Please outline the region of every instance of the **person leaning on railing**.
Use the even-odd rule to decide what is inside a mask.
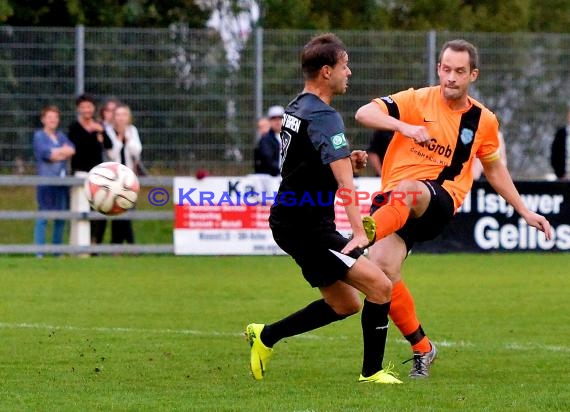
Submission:
[[[67,170],[67,162],[75,153],[75,147],[66,135],[58,129],[60,118],[60,110],[55,106],[45,106],[41,112],[41,121],[43,128],[35,131],[33,138],[33,147],[38,176],[65,177]],[[40,211],[52,210],[67,210],[69,206],[69,190],[67,186],[38,185],[37,190],[37,203]],[[34,232],[34,242],[39,245],[45,244],[47,219],[41,218],[36,221]],[[65,219],[55,219],[52,237],[52,244],[62,244],[65,224]],[[39,258],[43,254],[38,254]]]
[[[111,120],[111,128],[108,129],[108,134],[113,144],[111,149],[107,150],[107,155],[109,160],[123,164],[139,175],[142,146],[137,128],[132,123],[132,115],[129,106],[120,102],[115,108]],[[135,244],[135,239],[131,221],[126,219],[117,219],[111,221],[111,243],[116,244],[120,244],[124,242],[131,244]]]
[[[72,173],[81,172],[89,172],[91,169],[104,161],[103,155],[103,151],[112,148],[112,142],[104,129],[102,124],[94,118],[96,111],[96,101],[94,97],[88,94],[83,94],[77,97],[76,102],[77,119],[70,124],[68,134],[69,138],[74,144],[76,148],[76,152],[71,159],[71,165]],[[90,222],[91,240],[91,244],[98,244],[102,243],[106,227],[106,220],[93,220]]]

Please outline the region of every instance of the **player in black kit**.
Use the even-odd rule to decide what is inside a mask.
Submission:
[[[319,289],[323,298],[276,322],[269,324],[252,323],[246,327],[246,337],[251,347],[250,360],[251,372],[256,380],[263,379],[275,344],[281,339],[313,330],[356,313],[362,308],[362,325],[364,350],[362,371],[358,381],[390,384],[401,383],[389,368],[383,368],[383,358],[387,333],[391,291],[391,283],[383,272],[362,255],[362,248],[369,243],[362,225],[360,211],[354,200],[353,171],[366,166],[366,152],[360,151],[350,152],[341,116],[330,105],[332,96],[346,93],[351,72],[348,66],[348,54],[342,42],[333,33],[314,37],[304,48],[301,57],[305,88],[286,108],[281,133],[283,155],[282,180],[276,200],[271,209],[269,221],[276,243],[295,260],[309,284]],[[352,193],[353,201],[343,203],[354,235],[349,240],[335,230],[334,195],[341,187],[344,193]],[[361,301],[359,291],[365,295],[364,305]]]

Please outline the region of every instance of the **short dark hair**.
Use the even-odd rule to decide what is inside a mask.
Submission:
[[[346,48],[340,39],[335,35],[331,33],[326,33],[312,38],[304,47],[301,56],[301,61],[302,71],[305,79],[314,79],[322,67],[326,65],[334,67],[344,53],[346,53]]]
[[[86,93],[81,95],[76,98],[76,106],[78,106],[83,102],[89,102],[96,106],[97,104],[95,97],[89,94]]]
[[[442,47],[439,56],[438,62],[441,63],[442,56],[446,49],[450,49],[457,52],[461,52],[465,51],[469,54],[470,62],[470,67],[471,71],[478,69],[479,65],[479,58],[477,48],[471,43],[465,40],[461,39],[457,39],[446,42]]]

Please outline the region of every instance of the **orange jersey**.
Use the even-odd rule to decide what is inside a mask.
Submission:
[[[428,144],[423,146],[397,132],[390,143],[382,167],[382,190],[386,192],[394,189],[402,179],[437,180],[453,198],[456,209],[460,206],[473,183],[472,164],[475,155],[483,162],[489,162],[500,158],[498,130],[498,122],[494,114],[477,101],[469,97],[470,105],[466,109],[455,111],[449,108],[441,94],[440,86],[417,89],[409,89],[387,97],[374,99],[384,112],[404,122],[414,125],[424,125],[427,129],[431,138]]]

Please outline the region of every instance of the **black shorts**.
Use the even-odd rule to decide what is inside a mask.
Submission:
[[[396,232],[404,241],[409,252],[415,243],[431,240],[438,236],[449,223],[454,215],[454,203],[450,194],[438,183],[432,180],[421,181],[428,187],[431,197],[428,207],[422,216],[418,218],[409,218],[403,227]],[[382,205],[386,202],[385,196],[389,196],[390,192],[377,195],[370,209],[370,216],[380,207],[374,203]]]
[[[302,270],[303,276],[312,287],[323,287],[331,285],[335,282],[343,279],[350,268],[363,253],[361,249],[355,249],[346,255],[340,253],[349,240],[333,229],[310,229],[300,228],[296,230],[291,228],[271,227],[276,243],[295,260]]]

